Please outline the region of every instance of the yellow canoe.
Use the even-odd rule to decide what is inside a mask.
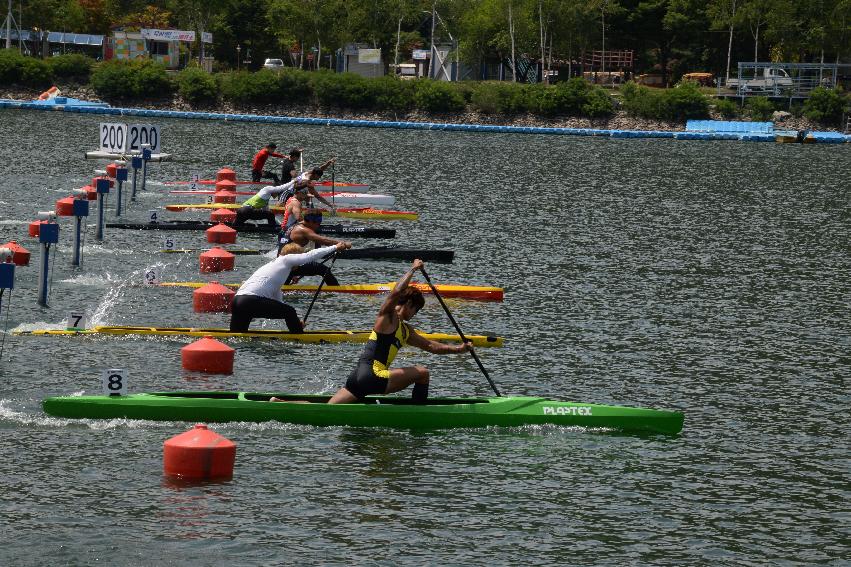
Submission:
[[[232,332],[224,328],[147,327],[143,326],[97,326],[91,329],[76,330],[72,329],[14,331],[13,335],[26,336],[74,336],[119,335],[165,336],[174,337],[201,337],[280,340],[295,342],[320,344],[327,343],[367,343],[371,330],[319,330],[300,333],[277,330],[250,330],[246,332]],[[477,347],[503,347],[503,338],[489,335],[465,335]],[[454,334],[419,332],[420,335],[432,340],[447,342],[461,342],[460,336]]]

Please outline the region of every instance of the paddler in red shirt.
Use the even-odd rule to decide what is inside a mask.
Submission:
[[[274,151],[277,147],[275,143],[270,143],[255,154],[252,163],[252,182],[258,182],[262,179],[272,179],[275,186],[280,185],[280,180],[276,174],[267,170],[263,170],[266,162],[270,156],[280,158],[285,158],[284,154],[279,154]]]

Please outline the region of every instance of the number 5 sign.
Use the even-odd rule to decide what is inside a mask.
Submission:
[[[127,371],[123,369],[107,369],[102,372],[102,390],[104,395],[113,396],[118,396],[127,395]]]

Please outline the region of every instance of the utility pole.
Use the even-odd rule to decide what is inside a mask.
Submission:
[[[432,13],[431,31],[430,42],[430,49],[429,72],[429,78],[434,78],[434,65],[435,55],[434,42],[435,18],[436,6],[436,2],[437,1],[433,2]]]

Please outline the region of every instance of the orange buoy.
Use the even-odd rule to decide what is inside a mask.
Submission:
[[[100,179],[108,179],[109,181],[109,188],[113,188],[115,183],[114,179],[111,179],[105,176],[100,176],[98,177],[92,178],[91,186],[93,187],[97,187],[97,181]]]
[[[187,370],[219,374],[232,374],[234,361],[235,349],[228,346],[214,339],[210,336],[206,336],[182,348],[181,349],[182,367]]]
[[[216,177],[217,181],[227,180],[232,181],[236,181],[236,173],[232,169],[225,167],[218,170]]]
[[[213,247],[212,249],[200,254],[200,271],[204,273],[226,271],[234,270],[235,259],[235,255],[219,247]]]
[[[41,225],[49,222],[45,220],[37,221],[39,220],[29,223],[28,228],[28,232],[29,236],[35,238],[39,237]]]
[[[237,231],[234,229],[224,224],[220,223],[204,231],[207,237],[207,241],[211,243],[228,244],[234,244],[236,241]]]
[[[67,197],[56,201],[55,207],[55,211],[57,216],[73,216],[73,207],[74,197]]]
[[[79,189],[86,191],[88,201],[92,201],[97,200],[98,196],[97,192],[95,187],[91,185],[86,185]]]
[[[237,193],[233,191],[217,191],[213,196],[213,203],[223,203],[230,204],[236,202]]]
[[[234,192],[237,191],[237,186],[236,182],[232,180],[227,179],[225,180],[217,181],[215,185],[215,192],[228,191]]]
[[[2,247],[9,248],[12,252],[12,262],[18,266],[28,266],[31,254],[27,249],[17,244],[17,241],[13,240],[1,246]]]
[[[232,479],[236,453],[236,444],[224,437],[210,430],[203,424],[197,424],[193,429],[166,440],[163,445],[163,470],[165,475],[192,480]]]
[[[210,217],[212,221],[219,222],[230,223],[235,222],[236,218],[236,212],[231,210],[222,208],[212,211]]]
[[[117,174],[118,164],[114,163],[111,163],[106,166],[106,175],[111,178],[116,178]]]
[[[231,304],[236,292],[216,281],[213,281],[197,289],[193,293],[193,308],[195,312],[226,312],[230,311]]]

